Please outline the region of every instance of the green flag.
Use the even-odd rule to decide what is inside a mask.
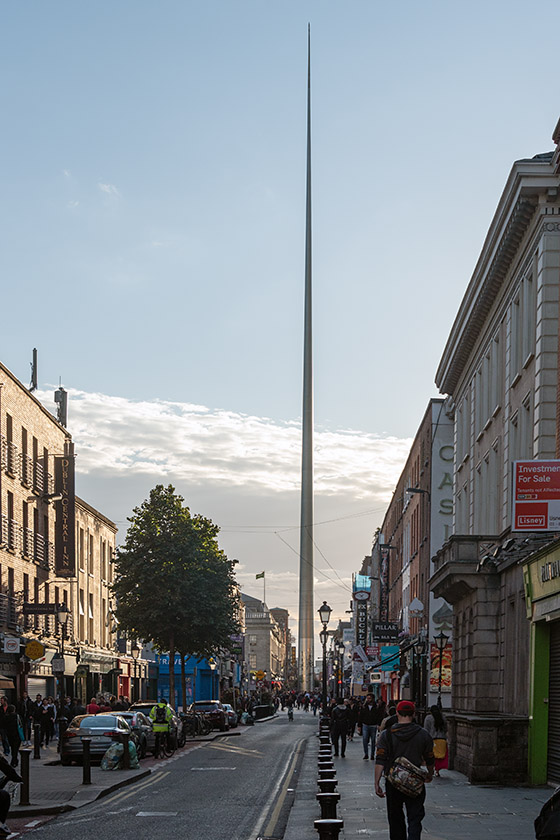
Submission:
[[[265,577],[265,573],[264,571],[256,575],[256,579],[263,578]]]

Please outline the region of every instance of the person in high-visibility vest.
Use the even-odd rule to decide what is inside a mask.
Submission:
[[[156,736],[155,751],[156,757],[159,753],[159,749],[163,732],[169,741],[170,724],[173,718],[173,713],[166,701],[162,698],[157,704],[153,706],[149,713],[149,717],[152,722],[154,732]]]

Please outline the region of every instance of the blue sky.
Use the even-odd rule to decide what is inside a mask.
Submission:
[[[281,441],[300,415],[303,302],[306,51],[307,21],[312,29],[314,272],[316,422],[334,474],[346,476],[331,493],[322,482],[317,501],[318,516],[342,521],[339,532],[326,532],[320,550],[346,582],[370,547],[372,534],[434,387],[434,372],[513,160],[549,150],[560,108],[553,92],[560,5],[544,0],[536,13],[522,2],[300,2],[100,2],[94,4],[40,1],[0,5],[0,60],[3,131],[0,273],[3,311],[0,359],[26,383],[32,347],[39,347],[39,380],[45,390],[61,381],[76,392],[78,428],[107,448],[107,439],[88,423],[83,411],[95,404],[97,424],[117,424],[122,443],[149,403],[157,420],[143,428],[144,460],[133,445],[128,477],[112,475],[103,452],[83,474],[81,494],[120,522],[161,477],[176,482],[193,508],[224,523],[231,512],[237,525],[298,524],[297,490],[281,477],[297,466],[297,446],[290,436],[289,458],[272,466],[276,478],[267,489],[227,449],[222,461],[237,464],[236,494],[210,457],[205,474],[179,469],[162,457],[161,422],[168,404],[203,407],[196,417],[230,418],[235,440],[266,447],[273,427]],[[277,540],[228,536],[224,527],[225,548],[243,559],[247,586],[261,567],[292,575],[298,560]],[[363,453],[344,465],[345,434],[359,440],[363,433]],[[295,608],[292,577],[289,590],[277,589],[279,605]],[[333,584],[331,599],[342,615],[348,592]],[[370,459],[379,459],[379,441],[386,441],[385,479]],[[371,494],[365,493],[362,467],[372,475]],[[136,484],[130,473],[141,460]],[[266,432],[254,444],[254,428]]]

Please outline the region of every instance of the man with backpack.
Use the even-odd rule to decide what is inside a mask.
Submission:
[[[345,704],[343,698],[337,698],[337,703],[332,710],[330,717],[331,723],[331,741],[334,747],[334,756],[339,756],[339,739],[340,741],[340,756],[345,758],[346,743],[350,717],[349,709]]]
[[[433,740],[425,729],[413,721],[415,706],[412,701],[402,700],[396,707],[397,723],[386,727],[381,734],[377,744],[375,774],[375,792],[379,797],[387,799],[387,812],[391,840],[420,840],[422,828],[422,820],[425,815],[424,804],[426,793],[424,784],[432,781],[434,770]],[[404,771],[413,777],[412,781],[400,778],[393,771],[400,761],[402,768],[404,759]],[[381,777],[383,773],[386,778],[385,793],[381,786]],[[424,764],[428,767],[425,772],[420,766]],[[404,809],[408,823],[408,834],[405,820]]]
[[[149,717],[152,722],[156,740],[155,749],[156,757],[159,753],[159,749],[163,732],[168,740],[169,738],[170,724],[173,718],[173,714],[171,709],[164,699],[162,698],[157,704],[153,706],[149,713]]]

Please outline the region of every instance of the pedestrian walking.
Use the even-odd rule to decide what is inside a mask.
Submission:
[[[346,701],[349,711],[349,723],[347,739],[349,741],[353,741],[353,738],[357,723],[358,719],[359,710],[358,705],[355,699],[352,698]]]
[[[0,838],[6,838],[10,836],[11,832],[6,823],[11,803],[11,797],[7,790],[3,789],[8,781],[11,781],[20,784],[24,781],[14,767],[9,764],[4,757],[0,757],[0,773],[4,777],[0,782]]]
[[[434,770],[433,740],[425,729],[414,722],[415,706],[411,701],[401,701],[397,706],[397,723],[386,727],[379,737],[377,748],[375,772],[375,793],[381,798],[386,797],[390,840],[420,840],[422,828],[422,820],[425,814],[424,804],[426,793],[424,783],[416,795],[405,793],[399,789],[387,778],[396,759],[407,759],[416,769],[425,764],[427,771],[424,781],[431,782]],[[386,779],[385,792],[381,786],[381,778],[384,774]]]
[[[334,756],[339,756],[339,740],[340,742],[340,756],[345,758],[346,744],[349,722],[349,711],[342,698],[338,698],[337,702],[332,710],[330,718],[331,722],[330,729],[331,739],[334,749]]]
[[[448,768],[447,722],[441,710],[436,704],[430,707],[430,712],[426,717],[424,721],[424,727],[432,737],[434,744],[435,770],[435,775],[440,778],[440,770]]]
[[[22,740],[20,736],[20,720],[15,706],[10,704],[7,707],[4,719],[4,727],[6,732],[6,736],[10,747],[11,761],[11,766],[16,767],[18,763],[18,755]]]
[[[363,757],[366,761],[368,758],[375,759],[375,748],[377,728],[381,721],[379,710],[372,694],[368,693],[366,696],[365,702],[358,714],[358,730],[362,737],[362,741],[364,753]],[[371,756],[369,745],[371,742]]]
[[[24,743],[26,744],[30,743],[30,738],[32,722],[32,714],[33,704],[27,692],[23,691],[16,707],[17,712],[21,719],[24,736]]]

